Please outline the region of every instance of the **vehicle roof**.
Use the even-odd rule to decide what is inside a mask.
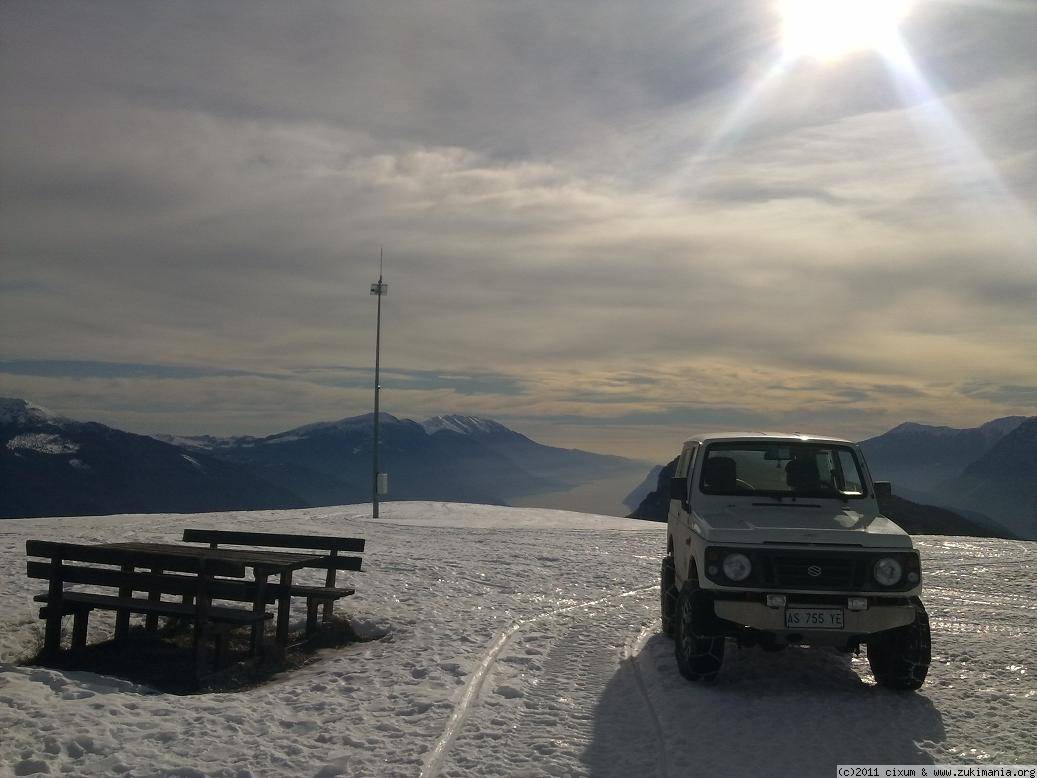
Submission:
[[[755,432],[725,432],[705,433],[693,436],[685,441],[685,444],[691,443],[732,442],[757,442],[761,441],[798,443],[803,442],[818,442],[854,445],[852,441],[832,437],[794,432],[790,433],[753,431]]]

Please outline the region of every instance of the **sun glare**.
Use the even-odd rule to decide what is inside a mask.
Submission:
[[[809,57],[821,60],[832,60],[860,50],[880,50],[896,37],[899,24],[909,11],[909,0],[781,0],[780,7],[783,24],[783,37],[786,56]]]

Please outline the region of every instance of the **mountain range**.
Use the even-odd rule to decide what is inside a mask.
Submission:
[[[895,493],[910,500],[951,510],[982,525],[1007,529],[1009,533],[1025,539],[1037,539],[1037,417],[1012,416],[994,420],[975,428],[963,429],[909,423],[901,425],[881,435],[860,443],[875,479],[892,481]]]
[[[1037,539],[1037,417],[1014,416],[996,419],[978,427],[961,429],[908,422],[860,443],[874,480],[892,481],[895,494],[890,498],[880,500],[880,510],[913,534],[937,534]],[[643,496],[631,515],[640,519],[665,520],[669,505],[669,480],[674,472],[675,458],[658,472],[655,488]],[[644,483],[628,497],[628,503],[644,489]]]
[[[26,401],[0,398],[0,518],[42,516],[64,516],[165,511],[185,512],[294,507],[304,504],[296,494],[255,475],[248,469],[195,450],[188,452],[150,437],[128,433],[101,424],[67,419]]]
[[[327,506],[370,500],[372,474],[373,418],[371,414],[312,424],[267,436],[145,436],[59,416],[25,400],[0,398],[0,518],[162,512],[193,512]],[[1037,417],[1011,416],[965,430],[908,422],[860,443],[875,479],[893,481],[895,496],[881,506],[889,516],[915,532],[1037,539]],[[380,417],[380,469],[391,474],[389,499],[454,501],[506,505],[511,500],[568,489],[600,479],[625,478],[640,464],[625,458],[543,445],[493,420],[461,415],[436,416],[419,422],[382,413]],[[653,468],[624,501],[639,518],[665,518],[670,466]]]
[[[100,424],[63,418],[24,400],[0,398],[0,517],[92,515],[131,512],[167,512],[328,506],[367,501],[372,493],[373,414],[312,424],[264,437],[165,436],[149,437],[128,433]],[[380,468],[391,475],[389,499],[458,501],[505,505],[510,498],[562,489],[638,466],[625,458],[543,445],[492,420],[466,416],[437,416],[421,422],[380,414]]]
[[[975,428],[962,429],[906,422],[878,436],[860,442],[875,479],[896,481],[900,491],[918,493],[926,496],[946,483],[960,476],[968,466],[982,457],[1002,439],[1026,420],[1022,415],[996,419]]]

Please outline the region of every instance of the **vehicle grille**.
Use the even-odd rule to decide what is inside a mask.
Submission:
[[[830,548],[806,549],[768,549],[741,547],[710,546],[706,550],[705,578],[723,587],[731,587],[810,592],[853,592],[876,591],[885,594],[907,591],[918,585],[920,570],[917,552],[912,550],[836,551]],[[873,566],[878,559],[887,556],[898,559],[906,571],[900,583],[891,587],[882,587],[873,579]],[[728,579],[722,570],[722,561],[729,553],[743,553],[750,557],[752,571],[749,577],[739,582]]]
[[[817,589],[840,589],[845,590],[855,588],[855,563],[853,559],[829,557],[777,557],[773,559],[773,572],[775,585],[790,588]]]

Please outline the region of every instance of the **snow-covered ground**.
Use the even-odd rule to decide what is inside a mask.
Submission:
[[[269,512],[0,521],[0,603],[0,773],[176,775],[388,775],[833,776],[836,763],[1032,763],[1037,760],[1037,689],[1034,645],[1037,636],[1037,542],[919,537],[926,573],[925,597],[934,625],[934,659],[928,682],[919,693],[898,694],[875,687],[864,660],[827,651],[792,649],[776,654],[730,648],[723,674],[713,688],[688,684],[676,673],[670,640],[658,634],[657,573],[666,528],[660,524],[553,511],[432,503],[389,503],[378,522],[365,517],[364,506]],[[21,667],[14,662],[33,643],[38,625],[30,598],[42,587],[24,576],[25,539],[174,541],[185,526],[360,535],[369,539],[364,573],[354,575],[358,594],[343,604],[373,641],[323,652],[317,662],[258,689],[235,693],[176,697],[88,673]],[[92,640],[111,627],[99,617]]]

